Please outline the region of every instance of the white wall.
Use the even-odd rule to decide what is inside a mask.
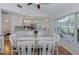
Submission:
[[[21,17],[23,16],[16,14],[12,14],[11,17],[12,17],[11,22],[11,31],[12,33],[15,29],[15,26],[22,26],[21,18],[22,19]]]
[[[0,36],[1,36],[1,10],[0,11]],[[2,37],[1,37],[0,38],[0,49],[3,49],[2,48]],[[0,50],[0,51],[1,51],[1,50]]]
[[[0,37],[2,33],[1,32],[1,8],[0,11]]]
[[[11,30],[11,15],[7,14],[3,14],[2,12],[2,22],[1,20],[2,25],[1,26],[2,32],[5,36],[5,34],[10,32]]]
[[[2,20],[1,22],[2,18],[1,15],[2,17],[2,12],[1,11],[3,10],[0,9],[0,52],[3,53],[4,49],[3,51],[4,47],[4,37],[2,35],[1,37],[2,33],[1,26],[2,24]]]
[[[51,37],[53,37],[54,29],[54,24],[55,24],[53,19],[51,17],[49,20],[50,32]]]

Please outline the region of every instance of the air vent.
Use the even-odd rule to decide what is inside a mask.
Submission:
[[[22,6],[18,4],[17,3],[17,7],[22,8]]]
[[[9,14],[9,13],[2,11],[2,14]]]

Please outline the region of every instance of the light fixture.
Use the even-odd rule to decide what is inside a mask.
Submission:
[[[34,20],[35,23],[38,21]]]
[[[27,20],[23,20],[23,22],[27,22]]]
[[[41,4],[39,3],[34,3],[37,4]]]
[[[8,22],[8,19],[6,19],[5,22]]]
[[[31,22],[31,20],[28,20],[28,22]]]

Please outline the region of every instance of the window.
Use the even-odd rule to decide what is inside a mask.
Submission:
[[[75,27],[76,23],[76,18],[75,14],[71,15],[70,14],[68,21],[69,33],[70,35],[74,36]]]
[[[57,26],[58,30],[58,32],[61,34],[66,35],[70,36],[69,35],[73,37],[74,37],[74,34],[76,22],[76,15],[74,14],[67,16],[60,19],[58,19],[58,28]]]
[[[77,15],[77,42],[79,42],[79,12]]]
[[[68,34],[68,17],[64,17],[64,18],[58,20],[58,26],[59,32],[64,34]]]
[[[79,27],[79,14],[77,14],[77,27]]]

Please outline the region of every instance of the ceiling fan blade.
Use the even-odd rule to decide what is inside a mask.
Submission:
[[[37,8],[40,9],[40,4],[39,5],[38,3]]]
[[[30,5],[34,3],[29,3],[26,5]]]

